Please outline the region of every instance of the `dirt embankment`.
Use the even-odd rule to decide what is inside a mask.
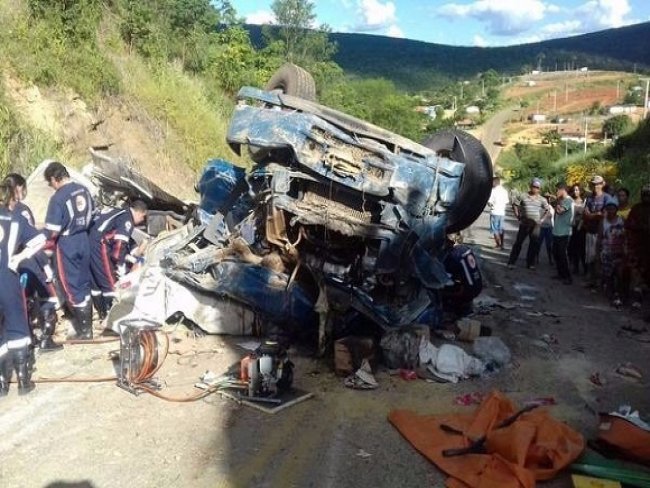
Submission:
[[[170,131],[168,127],[149,115],[137,101],[120,96],[101,99],[95,106],[89,106],[72,91],[53,88],[43,88],[22,82],[12,76],[4,76],[5,93],[13,106],[24,120],[56,141],[61,148],[67,162],[80,166],[90,161],[89,146],[109,146],[112,154],[124,159],[163,188],[182,198],[196,198],[193,189],[196,176],[192,170],[177,163],[176,155],[169,153],[165,143]],[[41,161],[33,161],[34,166]]]

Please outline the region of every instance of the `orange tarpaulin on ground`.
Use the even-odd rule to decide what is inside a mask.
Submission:
[[[448,475],[447,486],[451,488],[533,488],[537,480],[546,480],[552,478],[561,470],[573,462],[583,451],[585,444],[582,436],[563,423],[551,417],[545,409],[537,409],[522,415],[510,426],[494,429],[518,411],[512,402],[499,392],[494,392],[487,397],[473,414],[421,415],[405,410],[394,410],[389,415],[389,420],[415,448]],[[445,458],[442,453],[447,449],[467,447],[486,434],[486,454],[466,454]],[[440,428],[443,424],[462,432],[462,435],[447,432]]]

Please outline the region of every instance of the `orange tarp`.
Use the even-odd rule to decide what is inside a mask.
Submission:
[[[533,488],[537,480],[546,480],[552,478],[581,454],[585,445],[583,437],[565,424],[551,417],[545,409],[537,409],[522,415],[510,426],[499,429],[494,428],[518,411],[511,401],[499,392],[494,392],[487,397],[473,414],[421,415],[405,410],[394,410],[389,415],[389,420],[415,448],[449,476],[447,486],[451,488]],[[468,447],[483,435],[487,435],[486,445],[487,454],[468,454],[452,457],[444,457],[442,452],[447,449]],[[443,423],[465,433],[461,435],[446,432],[440,428]]]

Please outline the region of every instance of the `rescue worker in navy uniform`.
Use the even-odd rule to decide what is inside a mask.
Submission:
[[[129,244],[134,228],[145,221],[148,209],[146,204],[140,200],[135,200],[126,208],[121,209],[109,208],[96,215],[90,229],[89,236],[91,251],[90,267],[93,281],[92,298],[100,320],[104,320],[112,306],[115,295],[115,285],[118,278],[125,274],[126,260],[129,249]]]
[[[27,286],[25,290],[26,297],[37,301],[38,308],[37,318],[41,332],[41,336],[38,345],[42,352],[56,351],[64,347],[54,342],[53,337],[55,331],[57,320],[56,310],[59,304],[53,281],[53,272],[48,255],[43,249],[31,258],[23,261],[18,270],[19,275],[27,275]],[[35,220],[31,209],[21,201],[26,197],[26,181],[20,174],[12,173],[5,177],[5,183],[8,187],[12,195],[9,207],[15,217],[23,220],[25,224],[35,228]]]
[[[35,385],[31,380],[30,348],[32,340],[28,322],[26,306],[17,269],[21,261],[31,257],[45,246],[46,240],[45,235],[14,216],[8,207],[12,196],[12,190],[3,183],[0,187],[0,284],[0,309],[2,313],[2,319],[0,327],[0,397],[7,394],[13,369],[18,377],[18,391],[21,396],[33,390]],[[20,253],[15,253],[19,246],[23,249]]]
[[[71,180],[68,172],[64,165],[55,161],[46,166],[44,178],[55,191],[48,204],[45,226],[50,241],[54,243],[55,251],[56,274],[64,292],[65,299],[72,314],[72,323],[75,333],[72,339],[89,340],[93,339],[90,262],[90,251],[88,233],[94,210],[92,196],[86,187]]]
[[[453,285],[446,287],[442,290],[443,304],[445,309],[462,316],[471,312],[473,299],[481,293],[482,289],[482,276],[475,256],[471,248],[463,244],[456,244],[448,238],[442,260],[448,274],[453,282]]]

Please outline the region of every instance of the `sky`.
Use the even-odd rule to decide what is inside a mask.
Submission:
[[[470,46],[498,46],[525,43],[570,36],[642,22],[650,21],[650,0],[447,0],[314,0],[318,24],[328,24],[334,32],[355,32],[406,38],[442,44]],[[231,0],[239,15],[244,17],[248,23],[259,24],[273,23],[274,19],[270,7],[272,0]]]

